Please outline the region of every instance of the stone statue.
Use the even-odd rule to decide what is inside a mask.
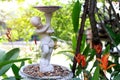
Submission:
[[[41,21],[41,18],[36,16],[34,17],[32,17],[31,20],[32,25],[36,27],[36,33],[40,35],[41,39],[40,41],[41,41],[40,47],[42,52],[41,52],[40,67],[40,72],[50,72],[54,71],[54,69],[52,65],[50,64],[50,60],[54,45],[54,41],[51,39],[50,34],[54,32],[55,31],[51,28],[49,23],[46,23],[46,25],[43,25]]]

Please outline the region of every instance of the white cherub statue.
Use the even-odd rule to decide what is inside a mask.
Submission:
[[[54,69],[52,65],[50,64],[50,60],[54,45],[54,41],[51,39],[50,34],[54,32],[54,30],[50,27],[50,23],[46,23],[46,25],[43,25],[41,21],[41,18],[36,16],[34,17],[32,17],[30,23],[31,21],[32,25],[36,27],[36,33],[40,34],[41,38],[40,42],[41,41],[40,47],[42,52],[41,52],[40,67],[40,72],[50,72],[54,71]]]

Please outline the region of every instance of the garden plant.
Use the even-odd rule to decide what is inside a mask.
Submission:
[[[61,39],[65,41],[70,46],[69,50],[62,51],[64,50],[59,51],[58,54],[63,54],[67,56],[72,63],[70,64],[70,68],[73,73],[73,80],[119,80],[120,78],[120,62],[119,64],[120,51],[118,47],[120,44],[120,20],[119,13],[116,12],[114,7],[113,5],[113,1],[120,3],[119,1],[115,0],[83,0],[85,1],[79,0],[72,0],[70,4],[66,6],[66,5],[58,3],[56,4],[62,5],[63,9],[62,9],[54,15],[52,16],[57,18],[52,18],[53,22],[52,23],[53,27],[56,31],[54,35],[57,39]],[[26,11],[26,13],[21,13],[25,15],[16,19],[12,19],[7,22],[10,28],[13,29],[10,37],[8,33],[7,35],[8,41],[14,41],[22,39],[29,41],[32,35],[36,33],[33,33],[33,29],[29,23],[29,18],[34,15],[44,15],[42,14],[38,14],[38,12],[31,7],[29,7]],[[21,65],[23,64],[23,61],[28,60],[28,58],[22,59],[17,59],[19,51],[19,50],[20,49],[16,48],[7,53],[3,52],[0,52],[0,76],[6,77],[5,73],[10,67],[15,69],[12,70],[14,71],[16,80],[21,78],[18,74],[18,72],[21,66],[19,68],[13,63],[21,61]],[[87,43],[87,37],[85,33],[88,26],[91,30],[92,36],[92,38],[90,39],[92,43]],[[99,2],[103,4],[99,9],[96,3],[100,3]],[[42,1],[47,5],[52,5],[48,1]],[[22,8],[21,11],[25,11],[26,10]],[[109,6],[105,5],[109,3]],[[116,49],[116,52],[114,52],[114,49]],[[13,25],[13,24],[17,24],[18,25]],[[54,26],[58,26],[59,27],[54,27]],[[33,11],[30,10],[35,10]],[[22,29],[24,28],[25,30]],[[9,33],[9,28],[8,31]],[[36,44],[36,39],[35,42]]]

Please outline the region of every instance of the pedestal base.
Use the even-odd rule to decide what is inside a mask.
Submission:
[[[66,68],[62,66],[57,65],[53,65],[54,67],[54,71],[52,72],[46,72],[44,73],[40,72],[39,64],[32,64],[30,65],[24,66],[20,69],[19,73],[21,77],[25,78],[27,80],[72,80],[73,75],[71,71],[70,71]]]

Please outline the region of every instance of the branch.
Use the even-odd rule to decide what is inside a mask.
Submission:
[[[72,70],[73,74],[73,77],[75,77],[75,71],[77,62],[75,58],[75,57],[79,52],[80,54],[80,48],[82,40],[82,38],[84,30],[85,23],[88,9],[88,4],[89,0],[85,0],[84,9],[82,16],[81,23],[78,36],[77,41],[76,51],[75,54],[73,64]]]
[[[119,31],[120,29],[120,25],[119,20],[117,16],[116,12],[111,2],[111,0],[108,0],[109,5],[110,3],[111,10],[112,10],[114,15],[116,19],[116,24],[118,25]]]

